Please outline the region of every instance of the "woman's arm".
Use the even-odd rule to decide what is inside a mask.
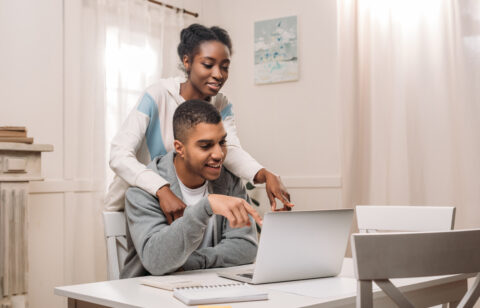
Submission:
[[[256,174],[264,167],[259,163],[248,153],[241,147],[240,141],[237,135],[234,117],[233,114],[223,117],[223,124],[227,134],[227,155],[224,164],[226,168],[239,177],[247,180],[253,182]]]
[[[232,105],[228,102],[221,111],[224,126],[227,133],[227,156],[224,163],[225,167],[237,176],[257,184],[266,184],[266,190],[270,203],[272,211],[276,211],[276,203],[275,199],[279,199],[285,206],[280,210],[289,210],[294,206],[290,201],[290,195],[280,179],[280,177],[269,171],[261,165],[248,153],[242,148],[239,139],[237,135]]]
[[[137,154],[145,138],[148,129],[152,130],[154,125],[155,121],[160,121],[158,113],[159,109],[157,103],[147,91],[142,96],[137,105],[130,113],[120,129],[112,141],[110,159],[110,166],[115,173],[129,184],[140,188],[159,199],[159,206],[166,215],[169,224],[175,219],[182,216],[186,205],[171,192],[167,181],[154,171],[148,168],[137,159]],[[166,154],[166,150],[164,149],[155,154],[153,155],[162,154]],[[161,136],[158,131],[156,139],[161,141]],[[164,144],[160,143],[160,149]],[[147,156],[148,153],[141,153]]]
[[[158,189],[169,183],[152,170],[148,168],[137,159],[137,152],[142,144],[147,130],[150,123],[150,117],[155,115],[150,115],[139,111],[138,107],[142,104],[150,103],[148,101],[150,96],[146,93],[142,98],[139,103],[130,113],[118,132],[112,140],[109,165],[114,172],[130,185],[138,187],[146,191],[155,196]]]

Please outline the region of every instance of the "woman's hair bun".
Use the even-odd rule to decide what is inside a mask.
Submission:
[[[191,25],[183,29],[180,34],[180,42],[177,48],[177,52],[181,61],[183,61],[183,57],[186,55],[192,58],[196,53],[200,44],[206,41],[218,41],[224,44],[229,50],[232,54],[232,45],[230,37],[227,31],[221,27],[215,26],[208,28],[202,25],[198,24],[191,24]]]

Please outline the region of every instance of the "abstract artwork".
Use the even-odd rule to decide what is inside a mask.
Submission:
[[[255,38],[255,67],[254,72],[256,84],[264,84],[288,81],[298,80],[297,38],[297,16],[290,16],[281,18],[274,19],[255,22],[254,32]]]

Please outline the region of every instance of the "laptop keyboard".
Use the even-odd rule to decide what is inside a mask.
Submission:
[[[240,274],[238,275],[243,277],[252,279],[253,277],[253,272],[249,273]]]

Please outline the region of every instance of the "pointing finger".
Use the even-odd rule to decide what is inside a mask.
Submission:
[[[249,213],[256,222],[257,224],[261,226],[263,223],[263,221],[261,217],[256,210],[252,207],[245,201],[244,202],[244,206],[245,210]]]

